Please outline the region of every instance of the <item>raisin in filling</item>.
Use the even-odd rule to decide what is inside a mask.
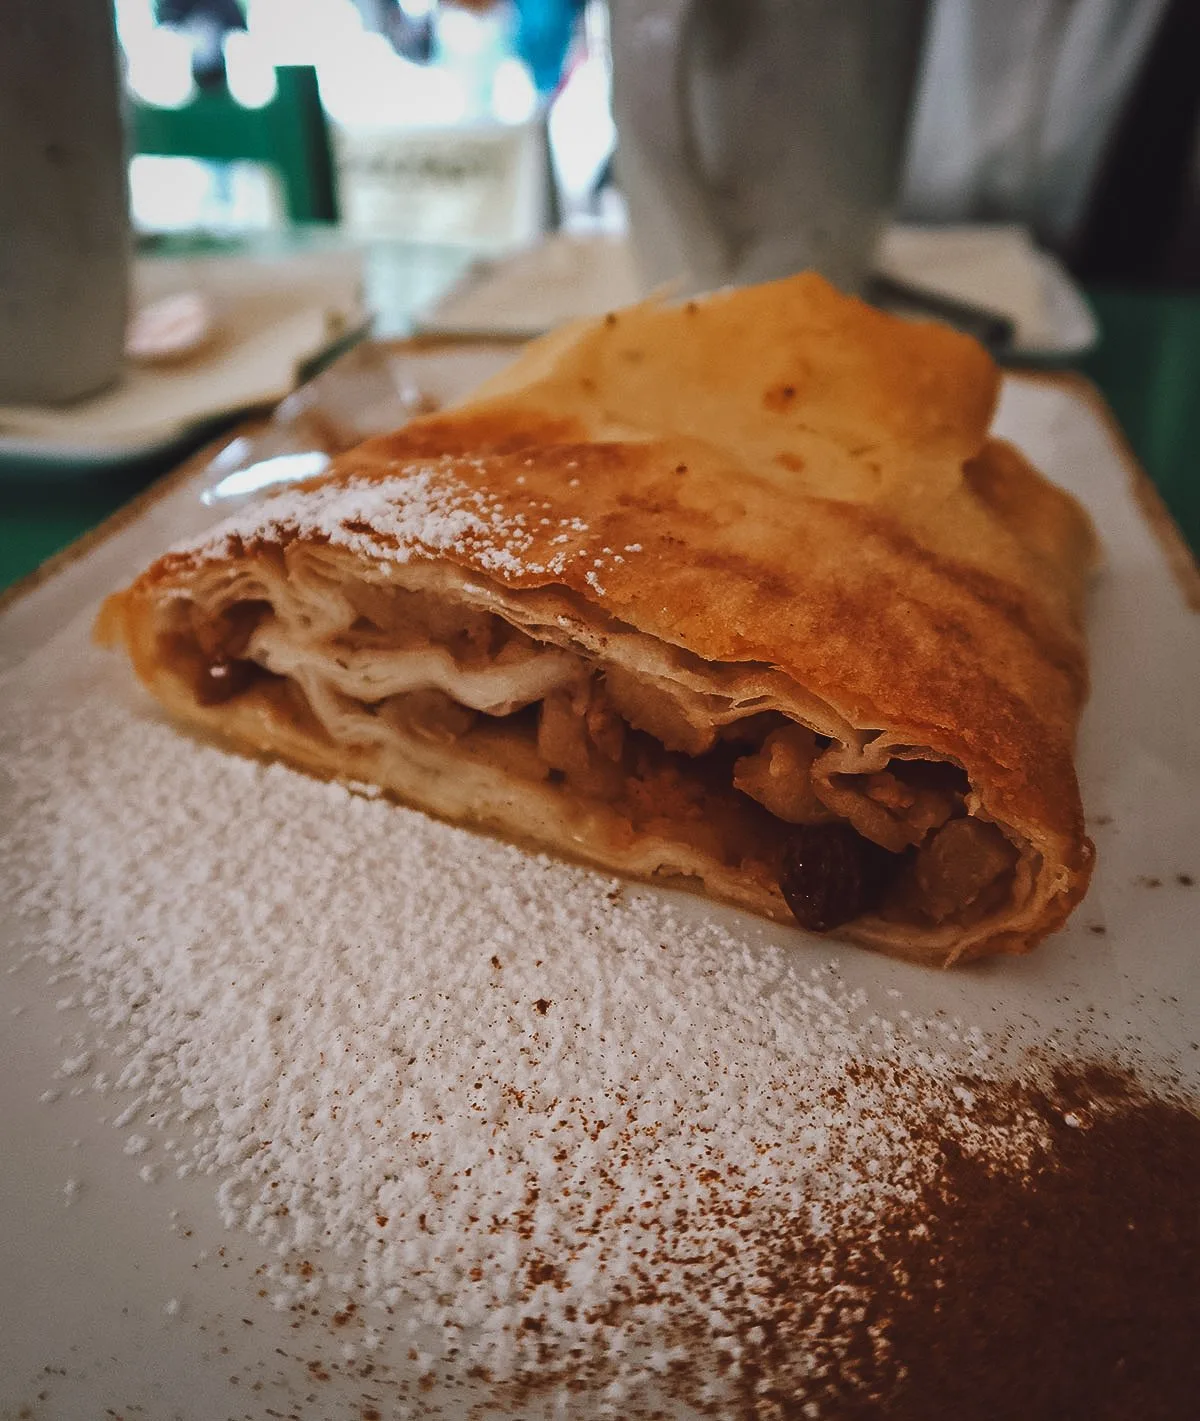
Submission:
[[[799,925],[812,931],[824,934],[879,908],[897,869],[899,858],[860,835],[847,823],[800,825],[790,833],[785,844],[779,883],[782,894]]]

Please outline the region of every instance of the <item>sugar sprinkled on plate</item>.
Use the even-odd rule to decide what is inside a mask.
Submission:
[[[104,1086],[141,1102],[118,1113],[131,1174],[153,1183],[160,1168],[210,1174],[223,1220],[274,1250],[265,1292],[281,1309],[334,1300],[361,1322],[340,1350],[375,1353],[383,1319],[394,1317],[423,1376],[476,1375],[494,1389],[548,1380],[586,1383],[611,1411],[653,1376],[692,1404],[752,1415],[773,1387],[799,1405],[876,1374],[889,1342],[871,1323],[871,1295],[844,1248],[923,1197],[951,1144],[956,1159],[1000,1159],[1019,1172],[1045,1143],[1045,1119],[1035,1111],[981,1111],[990,1065],[980,1035],[959,1023],[884,1016],[808,943],[785,949],[737,932],[732,915],[703,916],[591,872],[552,862],[283,768],[234,757],[127,710],[96,690],[56,715],[10,716],[0,733],[10,809],[0,844],[8,904],[30,942],[88,1011],[97,1041],[118,1042],[119,1069]],[[60,1069],[69,1080],[92,1068],[82,1041]]]

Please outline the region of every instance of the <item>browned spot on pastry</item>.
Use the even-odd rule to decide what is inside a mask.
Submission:
[[[796,396],[796,387],[788,383],[768,389],[763,395],[763,404],[766,409],[774,413],[781,413],[787,410]]]

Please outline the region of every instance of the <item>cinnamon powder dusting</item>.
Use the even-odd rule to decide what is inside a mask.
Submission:
[[[1045,1143],[1024,1171],[1004,1160],[969,1154],[930,1123],[942,1164],[913,1202],[885,1219],[848,1227],[835,1241],[822,1276],[814,1270],[813,1239],[782,1226],[754,1246],[774,1245],[768,1287],[772,1311],[742,1369],[740,1416],[834,1416],[851,1421],[923,1421],[932,1416],[1021,1421],[1058,1418],[1184,1418],[1195,1415],[1200,1392],[1200,1206],[1196,1183],[1200,1160],[1200,1117],[1187,1104],[1154,1097],[1125,1072],[1090,1066],[1059,1066],[1048,1085],[1028,1081],[986,1086],[977,1097],[977,1107],[999,1121],[1033,1110],[1046,1128]],[[806,1383],[810,1338],[822,1334],[821,1297],[827,1290],[848,1292],[862,1301],[837,1316],[837,1359],[815,1389]]]
[[[836,1413],[850,1417],[924,1418],[932,1414],[993,1418],[1186,1418],[1200,1405],[1200,1175],[1200,1117],[1187,1105],[1151,1096],[1123,1072],[1064,1065],[1047,1086],[1020,1084],[994,1088],[983,1102],[992,1111],[1033,1108],[1046,1125],[1047,1142],[1025,1177],[943,1142],[943,1168],[904,1217],[890,1221],[877,1254],[864,1253],[865,1277],[893,1361],[878,1376],[874,1398]]]
[[[697,1210],[680,1210],[647,1257],[634,1295],[607,1305],[602,1320],[620,1330],[627,1313],[651,1303],[665,1310],[657,1367],[666,1377],[665,1395],[706,1415],[746,1419],[839,1417],[839,1421],[923,1421],[942,1415],[981,1421],[1056,1421],[1068,1417],[1180,1421],[1193,1416],[1200,1393],[1200,1210],[1196,1185],[1200,1163],[1200,1115],[1185,1101],[1152,1094],[1127,1071],[1104,1064],[1059,1064],[1044,1075],[971,1084],[973,1107],[1002,1133],[1037,1120],[1042,1143],[1022,1165],[1006,1154],[968,1151],[931,1117],[921,1140],[935,1150],[940,1164],[911,1200],[883,1213],[848,1214],[831,1237],[814,1228],[807,1214],[758,1210],[738,1187],[737,1172],[714,1166],[709,1197]],[[551,1366],[503,1389],[505,1401],[525,1406],[560,1378]],[[578,1357],[577,1385],[588,1392],[611,1378],[611,1361]],[[710,1253],[701,1242],[714,1221],[731,1229],[730,1240]],[[560,1278],[568,1260],[533,1266],[529,1283]],[[732,1310],[725,1280],[733,1267],[743,1279]],[[711,1306],[724,1309],[726,1331],[713,1335]],[[880,1068],[877,1082],[887,1091],[899,1083]],[[698,1359],[708,1360],[721,1380],[717,1385]]]

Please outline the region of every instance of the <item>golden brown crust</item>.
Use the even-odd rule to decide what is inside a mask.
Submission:
[[[165,555],[103,613],[104,635],[126,642],[142,679],[154,680],[156,653],[141,629],[161,591],[186,586],[200,566],[278,552],[292,542],[349,543],[364,561],[440,559],[511,590],[559,589],[603,617],[712,663],[763,663],[833,708],[854,726],[963,766],[986,814],[1032,845],[1053,882],[1036,923],[971,944],[970,953],[1025,950],[1061,923],[1086,889],[1093,850],[1084,833],[1071,747],[1087,683],[1081,600],[1095,545],[1085,514],[1010,447],[985,437],[999,377],[980,347],[939,327],[904,324],[836,294],[816,277],[804,276],[679,307],[644,306],[539,341],[517,365],[460,410],[422,420],[344,455],[329,472],[204,547]],[[366,516],[342,516],[331,501],[338,491],[375,491]],[[401,516],[416,481],[436,515],[423,521]],[[463,515],[447,537],[446,510]]]

